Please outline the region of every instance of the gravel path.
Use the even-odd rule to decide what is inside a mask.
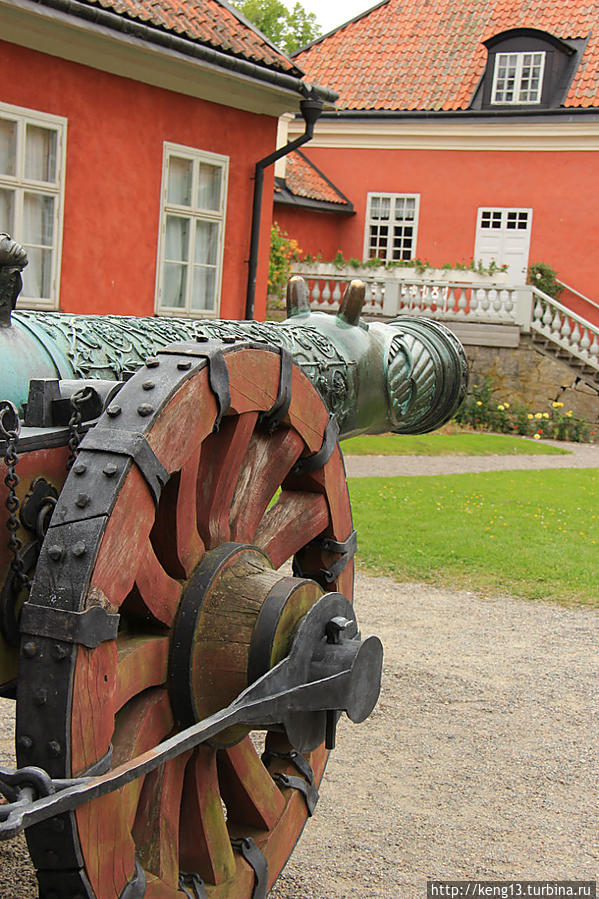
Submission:
[[[544,455],[527,455],[451,456],[345,456],[345,463],[348,476],[353,477],[381,476],[386,477],[404,475],[411,476],[474,473],[503,470],[534,470],[550,468],[599,468],[599,444],[567,444],[569,454]],[[556,441],[542,441],[563,448],[564,444]]]
[[[358,573],[356,581],[357,612],[364,634],[379,633],[386,648],[381,702],[367,723],[356,726],[343,720],[322,788],[319,805],[271,897],[279,899],[424,899],[426,877],[453,879],[599,879],[599,853],[597,835],[599,728],[597,708],[599,612],[586,609],[567,610],[559,607],[401,583]],[[347,457],[348,474],[427,474],[479,470],[524,467],[599,467],[599,447],[574,447],[573,456],[493,457]],[[29,899],[38,895],[23,840],[0,844],[0,899]],[[13,704],[0,699],[0,765],[12,760]]]

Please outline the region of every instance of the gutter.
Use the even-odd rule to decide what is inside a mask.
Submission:
[[[245,315],[246,320],[254,320],[256,282],[264,177],[264,169],[278,160],[312,139],[315,123],[322,113],[324,104],[322,95],[319,88],[309,99],[305,99],[300,102],[300,110],[305,122],[305,130],[302,135],[257,162],[255,169],[255,177],[248,272]]]
[[[271,85],[298,93],[306,98],[317,96],[324,102],[333,103],[339,95],[335,92],[324,88],[313,86],[292,75],[277,71],[225,53],[205,45],[126,18],[116,13],[75,0],[32,0],[38,5],[48,7],[75,17],[92,24],[102,26],[146,42],[193,58]]]

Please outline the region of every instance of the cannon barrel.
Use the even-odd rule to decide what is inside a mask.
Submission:
[[[143,318],[107,315],[88,316],[22,311],[6,314],[6,308],[15,303],[15,280],[20,277],[13,248],[2,268],[0,256],[0,295],[4,284],[4,327],[0,328],[0,357],[4,360],[0,398],[13,401],[20,409],[27,400],[30,379],[48,378],[121,380],[141,366],[146,358],[170,343],[197,338],[248,340],[286,349],[318,389],[329,410],[337,416],[341,438],[361,433],[423,433],[439,427],[454,414],[464,396],[467,384],[467,363],[459,340],[440,323],[420,318],[404,316],[388,323],[364,322],[360,316],[364,302],[364,284],[354,280],[349,286],[336,316],[310,311],[307,288],[301,277],[290,280],[287,296],[288,319],[282,322],[199,320],[171,318]]]

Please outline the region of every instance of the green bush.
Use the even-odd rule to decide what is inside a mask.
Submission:
[[[590,440],[592,433],[586,421],[575,416],[572,410],[566,410],[562,401],[553,401],[546,411],[533,411],[528,405],[497,400],[491,379],[487,377],[482,385],[473,385],[455,416],[457,422],[477,430],[516,434],[535,437],[535,439],[548,438],[577,442],[586,442]]]
[[[558,298],[564,288],[557,282],[557,272],[545,263],[540,262],[530,264],[528,271],[528,282],[552,298]]]

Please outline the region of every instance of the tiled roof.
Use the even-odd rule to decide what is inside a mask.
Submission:
[[[221,3],[216,0],[83,0],[90,5],[98,6],[124,17],[196,42],[210,46],[222,52],[280,71],[297,74],[297,67],[271,45],[261,33],[237,15],[227,3]]]
[[[482,42],[508,29],[525,27],[542,30],[564,40],[591,36],[564,103],[568,107],[599,107],[599,3],[592,0],[387,0],[299,52],[294,58],[305,72],[308,79],[339,91],[338,109],[455,110],[468,108],[486,65],[487,52]]]
[[[344,205],[348,202],[346,197],[336,188],[304,154],[298,150],[289,154],[286,158],[285,182],[287,189],[296,196],[309,199]]]

